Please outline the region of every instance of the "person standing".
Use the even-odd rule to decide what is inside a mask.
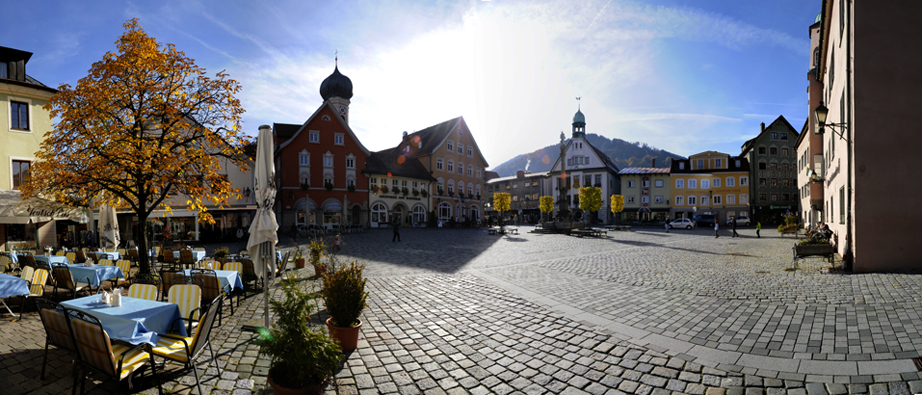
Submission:
[[[665,232],[668,233],[669,233],[669,223],[668,218],[664,221],[665,223]]]
[[[756,230],[757,238],[760,238],[761,223],[759,222],[757,222]]]
[[[732,237],[737,237],[739,236],[736,229],[737,229],[737,223],[735,218],[733,218],[732,220],[731,218],[732,233]]]
[[[717,220],[715,220],[714,231],[715,229],[715,238],[719,238],[719,232],[718,234],[719,229],[719,225]]]
[[[397,242],[401,241],[399,231],[400,225],[399,221],[394,221],[393,232],[392,242],[397,241]]]

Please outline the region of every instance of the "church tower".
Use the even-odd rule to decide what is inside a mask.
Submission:
[[[572,138],[585,138],[585,116],[578,107],[578,112],[574,115],[572,125]],[[579,98],[576,99],[579,100]]]
[[[353,88],[351,80],[346,76],[340,73],[338,69],[338,58],[337,56],[334,72],[323,81],[320,87],[320,94],[324,101],[329,101],[336,110],[339,116],[348,124],[349,118],[349,108],[350,100],[353,95]]]

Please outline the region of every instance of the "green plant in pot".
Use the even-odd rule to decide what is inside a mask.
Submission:
[[[356,261],[352,261],[349,265],[339,265],[323,275],[323,281],[324,287],[322,293],[326,309],[330,317],[326,322],[332,337],[340,341],[340,345],[344,353],[356,349],[360,328],[362,323],[359,317],[366,306],[365,278],[363,276],[364,264],[360,264]]]
[[[310,242],[308,249],[310,258],[310,262],[315,270],[315,275],[319,276],[326,272],[326,265],[322,263],[321,259],[323,251],[326,247],[323,241],[315,239]]]
[[[302,246],[298,245],[294,252],[294,259],[296,267],[300,269],[306,266],[304,253],[306,252]]]
[[[313,294],[300,286],[294,276],[289,276],[287,281],[282,281],[282,286],[285,296],[284,300],[270,299],[271,309],[276,317],[276,322],[270,330],[260,329],[260,351],[271,357],[268,380],[275,394],[291,393],[312,394],[321,394],[328,379],[333,376],[341,361],[342,356],[336,342],[319,328],[312,328],[308,323],[306,318],[316,311],[316,302]]]
[[[227,247],[221,247],[217,249],[216,249],[213,255],[214,255],[215,260],[216,260],[222,263],[226,263],[226,260],[229,250]]]

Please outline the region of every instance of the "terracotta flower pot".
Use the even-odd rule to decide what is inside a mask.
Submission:
[[[313,265],[315,272],[315,276],[321,276],[326,273],[327,269],[326,265],[318,264],[314,264],[316,265]]]
[[[295,264],[297,268],[304,268],[306,263],[304,258],[297,258],[299,259],[295,259]]]
[[[299,389],[294,389],[283,387],[273,381],[272,377],[270,372],[268,375],[268,383],[272,388],[274,394],[279,395],[313,395],[322,394],[326,382],[305,388]]]
[[[357,347],[357,343],[361,326],[362,326],[362,321],[358,319],[358,324],[353,327],[336,327],[331,325],[331,318],[327,318],[326,323],[329,330],[331,338],[338,340],[342,351],[347,352],[355,350]]]

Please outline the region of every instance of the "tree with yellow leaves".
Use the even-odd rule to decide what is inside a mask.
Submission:
[[[511,194],[504,192],[500,192],[498,193],[494,193],[493,197],[493,201],[494,209],[500,212],[500,228],[502,229],[504,225],[504,216],[503,212],[510,210],[511,200]]]
[[[610,200],[611,211],[616,214],[615,217],[617,222],[619,218],[618,214],[622,212],[624,208],[624,200],[623,195],[611,195]]]
[[[546,215],[554,211],[554,200],[552,196],[541,196],[539,200],[540,202],[539,209],[542,213]]]
[[[207,202],[219,207],[240,193],[222,173],[222,161],[246,171],[248,159],[242,150],[246,139],[240,131],[240,118],[244,111],[235,95],[241,86],[222,71],[211,78],[189,58],[171,44],[162,44],[144,32],[136,18],[124,23],[125,31],[116,42],[117,51],[106,53],[73,88],[65,83],[45,107],[58,121],[53,130],[47,135],[32,165],[30,179],[22,188],[22,197],[51,196],[67,204],[97,207],[104,204],[131,209],[139,219],[142,236],[138,241],[140,251],[147,251],[147,220],[154,210],[172,211],[173,206],[180,206],[199,213],[200,222],[214,223],[206,208]],[[141,252],[140,271],[149,273],[148,254]]]
[[[579,205],[584,214],[584,220],[587,227],[591,225],[591,222],[589,213],[593,213],[599,210],[602,205],[601,188],[588,186],[579,188]]]

